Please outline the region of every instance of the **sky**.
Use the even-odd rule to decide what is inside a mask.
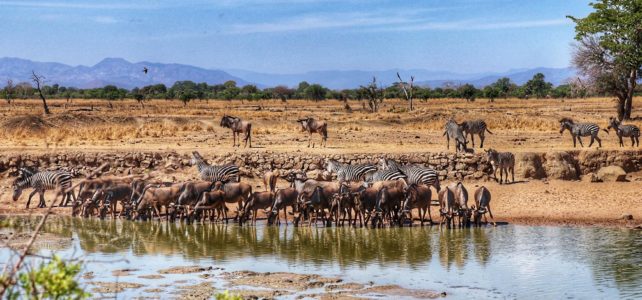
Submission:
[[[152,0],[70,1],[53,0],[35,1],[0,1],[0,57],[17,57],[39,61],[52,61],[75,65],[93,65],[107,57],[121,57],[132,62],[144,61],[187,64],[213,69],[240,69],[271,73],[297,73],[318,70],[354,70],[423,69],[468,73],[495,72],[534,67],[568,67],[575,28],[566,15],[583,17],[590,13],[589,0],[422,0],[387,1],[369,0],[261,0],[179,1]]]

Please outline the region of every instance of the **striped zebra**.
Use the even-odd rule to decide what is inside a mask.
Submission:
[[[208,164],[198,152],[194,150],[193,157],[191,163],[196,166],[202,180],[214,182],[220,181],[225,182],[229,181],[236,182],[240,182],[240,172],[238,166],[232,164],[222,165],[212,165]]]
[[[489,129],[488,131],[487,125],[484,120],[478,119],[477,120],[463,121],[460,125],[466,138],[469,134],[470,135],[473,149],[474,147],[474,134],[478,135],[480,139],[480,148],[483,148],[485,137],[485,132],[492,133]]]
[[[497,169],[500,169],[500,176],[499,183],[507,183],[508,175],[508,171],[510,171],[512,175],[512,182],[515,182],[514,174],[515,158],[513,154],[509,152],[498,152],[492,149],[486,150],[488,160],[493,168],[493,172],[495,180],[497,180],[496,173]],[[502,181],[504,175],[505,174],[506,178]]]
[[[612,127],[615,130],[618,137],[620,146],[623,147],[624,145],[622,137],[630,137],[632,143],[632,147],[637,145],[639,148],[639,144],[640,130],[638,126],[632,125],[622,125],[620,121],[613,117],[609,117],[609,124],[606,130],[607,134]]]
[[[467,144],[466,137],[463,132],[463,129],[461,125],[456,123],[453,119],[449,119],[446,123],[444,127],[444,132],[443,136],[446,136],[447,140],[447,149],[449,149],[450,138],[454,140],[456,148],[456,151],[466,152],[467,148]]]
[[[52,190],[60,188],[66,190],[70,189],[72,185],[71,181],[72,177],[71,173],[64,171],[45,171],[33,173],[27,171],[23,171],[20,178],[18,178],[12,183],[13,191],[13,201],[17,201],[21,195],[23,190],[29,188],[33,188],[34,190],[29,196],[26,206],[28,209],[32,198],[37,193],[39,193],[40,199],[38,206],[39,208],[46,207],[44,196],[45,190]],[[62,195],[62,199],[58,206],[67,206],[67,204],[72,198],[75,202],[76,197],[72,190]]]
[[[377,171],[377,167],[374,165],[354,165],[342,164],[335,160],[330,159],[327,163],[327,171],[331,173],[337,173],[337,178],[340,183],[347,181],[347,182],[360,181],[364,179],[364,175],[368,172],[372,172]]]
[[[367,172],[364,176],[364,180],[368,183],[372,183],[382,181],[392,181],[400,179],[406,180],[406,176],[398,170],[386,169],[380,170]]]
[[[437,192],[441,191],[440,190],[440,184],[438,175],[436,171],[430,168],[414,165],[401,165],[395,161],[390,159],[382,159],[381,162],[384,170],[394,170],[398,171],[402,173],[406,176],[406,181],[408,185],[415,184],[424,184],[428,186],[434,186]]]
[[[559,121],[561,126],[560,133],[561,135],[564,130],[568,130],[571,134],[573,141],[574,147],[576,147],[576,139],[580,144],[583,148],[581,137],[590,136],[591,140],[589,146],[590,148],[594,142],[594,140],[598,140],[599,147],[601,147],[601,140],[598,136],[599,130],[599,126],[593,123],[574,123],[573,119],[567,118],[563,118]]]

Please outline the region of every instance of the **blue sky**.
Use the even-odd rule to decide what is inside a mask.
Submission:
[[[0,56],[18,57],[41,61],[53,61],[76,65],[92,65],[107,57],[121,57],[131,61],[145,61],[189,64],[208,68],[239,69],[276,73],[294,73],[315,70],[383,70],[392,68],[442,70],[464,73],[472,73],[536,67],[568,67],[574,33],[572,24],[564,15],[584,16],[590,12],[587,0],[496,0],[440,1],[310,0],[132,1],[46,1],[0,1]]]

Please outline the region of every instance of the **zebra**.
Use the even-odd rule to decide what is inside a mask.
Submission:
[[[488,161],[490,162],[493,169],[493,175],[496,181],[496,173],[497,169],[500,169],[500,177],[499,182],[501,185],[504,173],[506,177],[503,183],[507,183],[508,175],[508,171],[510,170],[512,177],[512,182],[515,182],[514,174],[515,158],[513,154],[509,152],[498,152],[492,149],[486,150]]]
[[[449,119],[444,127],[444,132],[443,136],[447,136],[447,149],[449,149],[449,143],[451,138],[454,139],[456,147],[456,151],[461,151],[466,152],[467,148],[466,144],[467,144],[466,138],[463,132],[463,129],[461,125],[456,123],[453,119]]]
[[[193,156],[191,163],[197,166],[198,171],[202,180],[214,182],[220,181],[223,182],[233,181],[232,182],[240,182],[240,172],[239,167],[233,164],[221,165],[212,165],[208,164],[198,152],[192,152]]]
[[[379,170],[366,172],[364,175],[364,180],[368,183],[372,183],[382,181],[392,181],[400,179],[406,180],[406,176],[398,170],[386,169],[384,170]]]
[[[394,170],[398,171],[402,173],[406,176],[406,181],[408,185],[415,184],[424,184],[428,186],[433,186],[438,193],[440,190],[440,184],[438,174],[434,169],[424,167],[415,165],[401,165],[395,161],[390,159],[382,159],[381,162],[384,170]]]
[[[609,117],[609,124],[607,129],[603,129],[607,134],[612,127],[615,130],[618,137],[620,146],[623,147],[624,145],[622,137],[630,137],[632,143],[632,147],[637,145],[639,148],[639,144],[640,130],[638,126],[632,125],[622,125],[620,121],[613,117]]]
[[[478,119],[477,120],[463,121],[460,125],[466,138],[469,134],[470,135],[473,148],[474,148],[474,134],[478,135],[480,139],[480,148],[483,148],[485,137],[485,132],[493,134],[487,127],[487,125],[484,120]]]
[[[224,115],[221,120],[220,125],[222,127],[228,128],[232,130],[233,136],[233,147],[235,146],[238,138],[238,145],[240,148],[240,140],[239,133],[245,133],[244,142],[244,147],[247,147],[248,141],[249,139],[249,145],[252,149],[251,142],[251,132],[252,124],[246,121],[242,121],[239,117]]]
[[[13,201],[17,201],[21,195],[23,190],[27,188],[31,188],[35,189],[30,194],[26,206],[28,209],[32,198],[37,193],[39,193],[40,199],[38,206],[39,208],[46,207],[44,196],[45,190],[51,190],[60,188],[67,192],[63,194],[62,200],[60,201],[59,206],[67,206],[68,202],[73,198],[74,203],[77,200],[73,190],[70,190],[72,183],[71,181],[72,177],[71,173],[64,171],[44,171],[33,173],[25,172],[21,173],[22,177],[15,180],[12,185],[13,189]]]
[[[576,139],[580,144],[583,148],[581,137],[586,136],[590,136],[591,140],[589,146],[590,148],[596,139],[601,149],[601,140],[598,136],[599,130],[600,130],[599,126],[593,123],[574,123],[573,119],[567,118],[563,118],[559,120],[561,128],[559,133],[562,134],[564,130],[569,130],[573,139],[574,149],[576,146]]]
[[[330,159],[327,163],[327,171],[331,173],[337,173],[337,178],[340,183],[346,181],[350,182],[363,180],[364,176],[367,172],[373,172],[377,170],[377,167],[374,165],[350,165],[342,164],[335,160]]]

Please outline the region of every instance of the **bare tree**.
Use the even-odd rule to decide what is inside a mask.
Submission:
[[[36,88],[43,103],[44,111],[45,114],[50,114],[50,113],[46,100],[43,93],[41,89],[41,85],[44,85],[45,79],[45,77],[41,75],[37,75],[34,70],[33,72],[32,70],[32,81],[36,84]]]
[[[370,108],[371,112],[377,112],[381,103],[383,102],[384,96],[383,89],[377,85],[375,76],[372,81],[368,86],[361,86],[362,93],[368,101],[368,104]]]
[[[14,92],[13,80],[9,79],[4,89],[5,91],[5,98],[7,102],[7,104],[10,104],[11,102],[11,98]]]
[[[400,75],[397,71],[397,76],[400,80],[399,85],[402,89],[407,100],[409,104],[409,111],[411,111],[414,109],[413,104],[413,90],[414,76],[410,76],[410,82],[404,82],[400,76]]]

